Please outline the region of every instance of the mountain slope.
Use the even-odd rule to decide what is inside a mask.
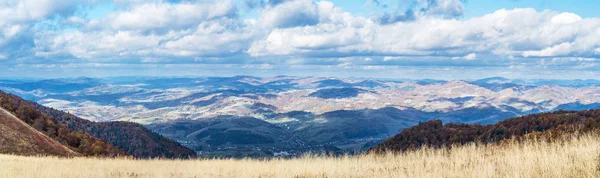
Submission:
[[[57,119],[62,124],[64,124],[75,130],[84,132],[106,141],[126,151],[135,157],[142,158],[155,158],[159,157],[163,158],[186,158],[195,157],[196,153],[192,150],[174,141],[153,132],[140,124],[128,122],[92,122],[67,113],[37,104],[32,102],[32,103],[36,109],[44,113]]]
[[[74,129],[89,133],[96,137],[101,138],[114,145],[125,150],[134,156],[140,158],[186,158],[195,157],[197,153],[175,141],[171,140],[153,132],[140,124],[128,122],[117,122],[95,123],[82,119],[70,117],[59,119],[63,122],[72,125]]]
[[[88,134],[74,131],[66,126],[61,124],[53,117],[42,113],[33,107],[33,102],[24,100],[22,98],[0,91],[0,107],[4,108],[5,110],[26,124],[50,138],[60,143],[74,151],[84,156],[123,156],[128,154],[122,150],[117,148],[112,145],[107,143]]]
[[[43,134],[28,125],[3,108],[0,108],[0,154],[13,154],[30,156],[35,155],[69,156],[79,155],[65,146]]]
[[[84,155],[101,155],[105,154],[112,155],[116,154],[120,155],[129,153],[135,157],[142,158],[155,157],[178,158],[186,158],[195,156],[195,152],[185,147],[174,141],[170,140],[155,133],[138,124],[125,122],[114,122],[98,123],[85,120],[64,112],[40,105],[34,102],[25,100],[19,97],[0,91],[0,105],[13,113],[30,125],[53,138],[65,143],[78,152]],[[111,144],[105,144],[103,140]]]
[[[371,150],[373,152],[402,151],[416,149],[426,146],[437,148],[444,147],[449,147],[453,145],[461,145],[474,142],[483,143],[497,143],[512,138],[521,139],[531,137],[550,139],[555,139],[562,135],[577,133],[582,133],[600,130],[600,109],[596,110],[585,110],[577,112],[573,111],[559,111],[551,113],[534,114],[505,120],[492,125],[464,124],[447,124],[443,125],[441,120],[436,120],[420,123],[416,126],[404,130],[399,134],[387,140]]]

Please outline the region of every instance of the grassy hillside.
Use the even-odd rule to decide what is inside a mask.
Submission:
[[[551,113],[534,114],[505,120],[492,125],[464,124],[447,124],[443,125],[442,121],[436,120],[426,122],[422,122],[415,126],[404,130],[399,134],[387,140],[371,150],[374,152],[403,151],[420,148],[425,146],[437,148],[444,147],[449,147],[453,145],[459,145],[476,142],[479,143],[498,143],[513,137],[520,139],[534,137],[552,140],[559,138],[562,135],[567,135],[575,133],[583,133],[600,130],[600,108],[599,110],[567,111],[559,111]]]
[[[69,145],[71,148],[84,155],[102,155],[106,154],[115,155],[126,155],[127,153],[139,158],[153,158],[157,157],[176,158],[184,158],[195,157],[196,153],[176,142],[151,131],[140,124],[125,122],[101,122],[103,123],[92,122],[61,111],[50,108],[31,101],[25,100],[17,96],[0,91],[0,105],[13,113],[38,130]]]
[[[43,155],[66,156],[74,156],[79,154],[71,150],[65,146],[43,134],[25,123],[3,108],[0,108],[0,153],[6,154],[27,155]]]
[[[62,144],[72,150],[84,156],[124,156],[129,154],[114,146],[92,136],[86,133],[74,131],[74,130],[60,123],[53,117],[43,113],[33,107],[33,102],[23,100],[23,99],[14,95],[7,94],[0,91],[0,106],[23,122],[52,139]],[[4,134],[7,128],[3,128],[0,133]],[[28,132],[35,135],[37,133]],[[22,135],[22,137],[28,137],[23,135]],[[20,153],[17,151],[13,153]]]
[[[507,142],[501,145],[481,145],[469,144],[451,149],[438,149],[424,148],[399,154],[374,154],[333,158],[313,156],[287,160],[283,159],[263,160],[244,159],[240,160],[232,159],[204,160],[142,160],[120,159],[98,159],[86,158],[64,159],[52,157],[23,157],[0,155],[0,177],[37,177],[41,178],[58,177],[72,178],[79,177],[220,177],[371,177],[508,177],[600,177],[598,158],[600,151],[600,136],[593,134],[587,134],[580,137],[568,137],[552,142],[541,141]],[[21,171],[33,167],[32,171]]]

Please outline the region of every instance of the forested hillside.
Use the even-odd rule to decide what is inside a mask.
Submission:
[[[416,126],[404,130],[399,134],[387,140],[376,147],[371,149],[372,152],[403,151],[421,148],[425,146],[437,148],[476,142],[481,143],[497,143],[510,138],[520,139],[534,137],[548,139],[557,139],[564,135],[575,133],[583,133],[592,131],[596,131],[600,129],[600,109],[596,110],[570,111],[559,111],[551,113],[534,114],[505,120],[492,125],[450,124],[443,125],[442,121],[436,120],[420,123]]]
[[[49,156],[75,156],[80,155],[64,145],[36,130],[18,118],[8,111],[0,107],[0,154],[9,154],[29,156],[36,156],[40,155]]]
[[[140,158],[160,157],[169,158],[184,158],[195,157],[196,153],[174,141],[161,136],[138,124],[126,122],[92,122],[58,110],[43,106],[34,102],[25,100],[15,95],[0,92],[0,98],[3,107],[14,113],[20,118],[37,129],[42,131],[53,138],[58,138],[84,155],[118,154],[119,151],[125,154],[121,149],[134,156]],[[99,151],[107,149],[107,153]],[[109,144],[103,143],[101,140],[108,142]]]
[[[61,123],[75,130],[84,132],[106,141],[126,151],[135,157],[142,158],[154,158],[158,157],[165,158],[184,158],[195,157],[196,153],[192,150],[174,141],[153,132],[140,124],[128,122],[92,122],[61,111],[37,104],[35,104],[36,109],[46,114],[54,117]]]
[[[124,156],[128,155],[125,151],[92,136],[84,132],[75,131],[62,124],[53,117],[43,113],[35,109],[33,102],[26,101],[14,95],[8,94],[0,91],[0,106],[27,124],[40,132],[66,146],[72,150],[84,156]],[[8,134],[7,131],[3,131],[3,134]]]

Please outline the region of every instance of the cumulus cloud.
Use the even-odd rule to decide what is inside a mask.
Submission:
[[[322,1],[316,2],[312,0],[287,0],[274,5],[267,6],[260,10],[261,14],[259,21],[264,27],[271,28],[287,28],[303,26],[313,26],[322,23],[326,23],[338,20],[337,18],[344,18],[344,16],[340,16],[341,10],[332,3],[327,1]]]
[[[94,1],[64,0],[4,0],[0,2],[0,14],[3,14],[0,17],[0,22],[7,23],[24,22],[28,22],[34,20],[43,20],[53,15],[66,15],[71,14],[76,11],[78,6],[87,5],[92,3]]]
[[[503,9],[487,15],[466,20],[447,19],[430,17],[422,18],[415,21],[382,25],[361,17],[351,17],[312,26],[274,30],[264,39],[254,43],[248,52],[254,56],[284,55],[317,56],[329,56],[333,54],[340,56],[367,55],[386,56],[440,56],[474,58],[469,56],[464,57],[465,54],[480,53],[499,56],[541,57],[572,56],[592,57],[597,56],[597,49],[600,43],[600,19],[582,19],[577,16],[563,14],[550,11],[539,12],[533,9],[521,9],[507,10]],[[337,16],[344,16],[340,12]]]
[[[274,6],[270,6],[262,10],[261,18],[260,19],[263,25],[269,27],[284,27],[282,28],[290,27],[310,25],[314,25],[319,23],[319,10],[312,0],[293,0],[295,1],[290,1]]]
[[[200,1],[176,3],[159,2],[139,3],[124,11],[114,12],[101,19],[88,20],[83,27],[67,33],[54,32],[39,36],[36,40],[40,47],[36,48],[36,56],[43,57],[71,56],[71,57],[89,60],[108,60],[137,61],[146,62],[150,61],[155,62],[159,59],[170,61],[179,58],[184,58],[190,61],[197,57],[215,56],[224,57],[245,52],[250,43],[257,35],[259,28],[253,28],[258,23],[254,20],[244,20],[237,17],[235,4],[231,1]]]
[[[569,24],[577,22],[583,19],[579,16],[579,15],[571,13],[562,13],[552,17],[551,22],[555,24]]]
[[[186,29],[196,25],[202,21],[225,17],[231,17],[236,15],[236,7],[232,1],[226,1],[220,1],[217,3],[181,3],[175,4],[163,2],[142,4],[138,5],[127,11],[114,13],[111,14],[103,21],[112,28],[118,30],[142,30],[140,31],[157,30],[165,31]]]
[[[37,30],[33,29],[36,23],[43,21],[53,16],[69,16],[77,11],[77,8],[93,4],[93,1],[81,0],[83,1],[75,0],[4,0],[0,2],[0,52],[4,52],[6,56],[16,56],[14,55],[24,56],[31,55],[29,49],[35,45],[33,38]]]

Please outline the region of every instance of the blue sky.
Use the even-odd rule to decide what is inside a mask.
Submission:
[[[0,77],[40,77],[44,78],[85,76],[92,77],[139,75],[164,76],[200,75],[207,76],[255,75],[260,76],[283,75],[395,78],[474,79],[495,76],[516,78],[599,79],[600,35],[599,2],[588,0],[559,1],[555,0],[320,0],[129,0],[102,1],[96,0],[0,0],[0,66],[7,70],[0,71]]]

